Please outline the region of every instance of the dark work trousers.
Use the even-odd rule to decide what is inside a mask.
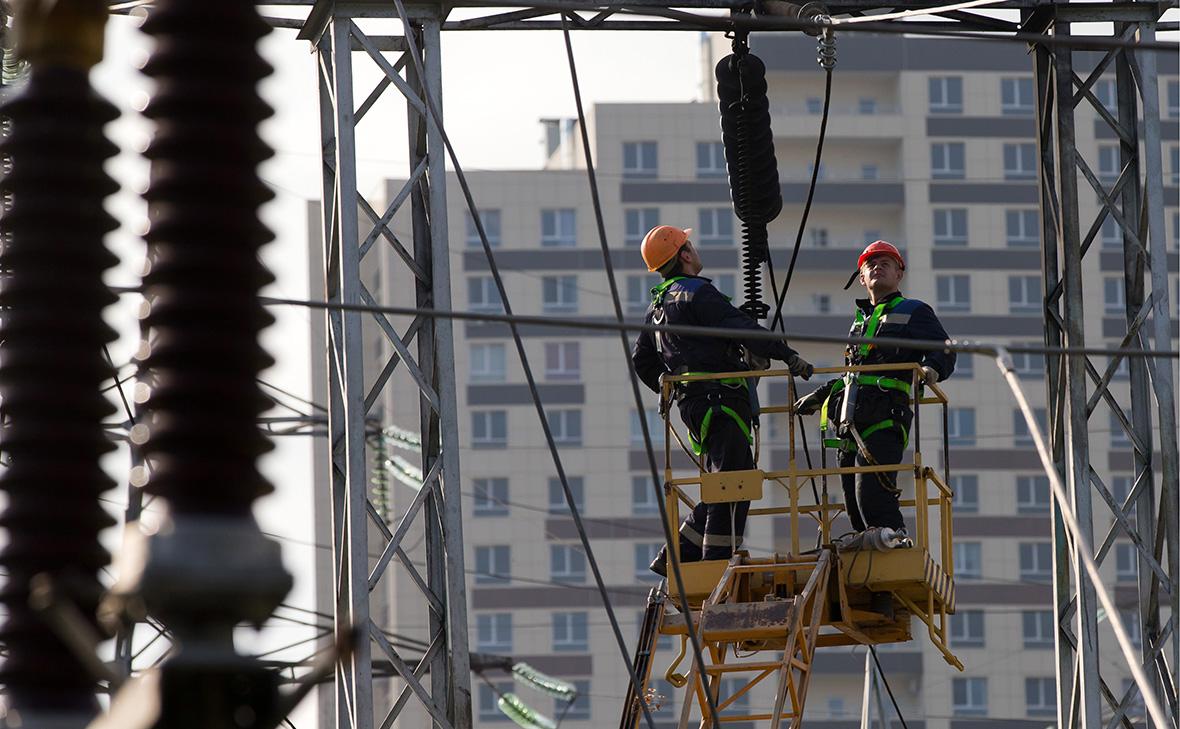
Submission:
[[[698,503],[691,513],[683,522],[679,531],[681,561],[729,559],[735,548],[741,545],[750,502],[712,504]],[[709,472],[744,470],[755,468],[750,445],[744,432],[729,414],[717,408],[713,414],[703,446],[704,468]],[[700,434],[700,427],[709,409],[722,404],[734,410],[748,425],[751,420],[751,404],[745,389],[736,389],[683,398],[678,405],[682,419],[696,439]]]
[[[846,507],[853,528],[859,532],[869,527],[890,527],[896,529],[904,528],[905,523],[900,511],[898,494],[890,489],[900,472],[880,473],[842,474],[842,482]],[[879,466],[900,463],[905,449],[902,431],[897,426],[875,431],[863,440]],[[870,465],[858,450],[854,452],[841,450],[838,461],[841,467]],[[871,424],[857,425],[862,432]],[[887,489],[882,482],[889,485]]]

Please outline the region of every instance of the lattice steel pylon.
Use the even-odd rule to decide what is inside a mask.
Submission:
[[[367,637],[336,666],[337,726],[358,729],[391,725],[412,698],[439,727],[471,727],[470,674],[460,496],[458,437],[452,327],[450,320],[417,317],[400,333],[390,317],[374,314],[389,353],[384,366],[369,385],[364,379],[362,321],[368,314],[332,310],[327,314],[334,583],[336,587],[335,621],[338,628],[360,627]],[[415,7],[411,23],[412,45],[404,38],[372,40],[353,22],[352,8],[331,6],[315,36],[320,68],[321,134],[324,153],[324,264],[327,300],[341,304],[377,304],[377,295],[361,279],[362,261],[378,242],[387,243],[414,276],[416,306],[445,309],[451,308],[446,215],[445,154],[439,131],[427,113],[425,95],[441,98],[440,17],[428,8]],[[396,368],[407,372],[419,390],[423,483],[415,498],[391,529],[367,496],[366,420]],[[401,93],[407,104],[411,172],[401,192],[381,215],[356,190],[356,126],[389,85]],[[429,605],[429,648],[416,663],[402,657],[370,615],[370,593],[383,583],[394,563],[407,571]],[[404,685],[391,706],[375,707],[373,687],[373,645]],[[376,64],[383,73],[382,81],[358,108],[354,104],[353,49]],[[425,525],[425,575],[409,558],[402,544],[407,534],[418,523]],[[403,205],[408,207],[413,231],[408,247],[392,230],[389,223]],[[383,538],[380,555],[371,567],[368,552],[370,527]],[[424,79],[408,55],[416,51],[425,70]],[[382,50],[402,53],[395,63],[382,56]],[[369,223],[362,234],[362,213]]]
[[[336,625],[367,627],[380,655],[406,684],[389,708],[374,706],[372,651],[367,641],[337,666],[337,726],[355,729],[391,726],[411,700],[424,707],[436,726],[470,727],[471,708],[463,554],[452,324],[445,318],[417,317],[400,333],[385,315],[332,309],[326,314]],[[609,6],[571,0],[506,13],[495,0],[468,0],[461,5],[489,11],[461,21],[447,20],[448,7],[428,2],[408,5],[410,38],[368,36],[353,19],[397,20],[399,8],[387,0],[307,0],[312,7],[299,35],[318,49],[324,176],[323,234],[327,300],[331,304],[377,304],[379,295],[362,281],[362,261],[387,243],[390,259],[413,274],[417,306],[451,309],[444,148],[427,96],[442,109],[440,35],[443,30],[550,30],[562,28],[559,11],[574,30],[718,30],[723,18],[670,14],[669,8],[749,10],[746,0],[687,0],[668,4],[639,0]],[[1116,527],[1097,543],[1097,559],[1105,558],[1119,529],[1131,536],[1139,553],[1139,615],[1145,664],[1152,665],[1156,691],[1176,717],[1177,615],[1177,460],[1174,379],[1169,360],[1130,360],[1130,408],[1108,389],[1118,362],[1099,372],[1088,360],[1047,358],[1052,443],[1060,470],[1073,490],[1072,509],[1085,529],[1092,528],[1092,494],[1098,494],[1116,513]],[[1048,345],[1084,345],[1081,262],[1102,221],[1081,232],[1075,166],[1089,183],[1102,186],[1074,149],[1072,107],[1093,99],[1093,80],[1074,78],[1071,48],[1052,42],[1075,21],[1116,21],[1116,37],[1152,38],[1162,5],[1144,2],[1105,4],[1008,0],[1005,9],[1023,9],[1020,25],[952,8],[937,26],[940,31],[1044,33],[1046,39],[1035,46],[1044,240],[1057,243],[1043,247]],[[1102,210],[1122,221],[1146,221],[1145,233],[1124,226],[1128,348],[1171,349],[1158,99],[1154,53],[1112,51],[1102,65],[1114,63],[1119,74],[1119,119],[1105,113],[1121,141],[1124,171]],[[1097,659],[1098,612],[1093,589],[1069,553],[1073,548],[1057,515],[1054,526],[1060,726],[1104,727],[1102,704],[1126,713],[1137,692],[1104,685]],[[397,525],[388,528],[367,497],[366,422],[395,369],[405,370],[419,390],[424,484]],[[358,194],[356,125],[391,86],[405,99],[411,149],[406,182],[385,211],[376,210]],[[430,606],[430,649],[417,665],[402,658],[370,620],[370,596],[394,565],[406,570]],[[1114,408],[1135,445],[1135,485],[1123,509],[1090,466],[1087,418],[1100,401]],[[826,4],[830,15],[935,8],[947,2],[835,0]],[[374,379],[365,381],[361,322],[372,315],[389,353]],[[359,104],[354,94],[353,55],[368,58],[383,74]],[[426,526],[425,575],[407,557],[401,542],[417,521]],[[396,213],[409,205],[413,244],[406,246],[389,225]],[[371,571],[369,562],[370,523],[385,543]],[[654,19],[620,19],[629,10],[645,12]],[[1159,450],[1153,448],[1153,427],[1163,434]],[[1138,127],[1136,98],[1142,105],[1142,134]],[[1145,296],[1144,276],[1150,275],[1152,297]]]
[[[1112,217],[1122,233],[1122,265],[1126,313],[1119,347],[1173,349],[1165,227],[1156,54],[1114,49],[1102,54],[1084,79],[1075,68],[1078,52],[1065,45],[1035,45],[1040,168],[1046,345],[1082,346],[1086,339],[1085,297],[1083,260],[1097,257],[1093,245],[1106,218]],[[1069,488],[1074,513],[1094,548],[1098,564],[1110,553],[1116,536],[1127,535],[1135,547],[1138,566],[1138,609],[1129,621],[1140,626],[1143,666],[1152,679],[1155,695],[1167,701],[1173,723],[1177,717],[1175,671],[1180,662],[1180,639],[1175,628],[1178,617],[1176,400],[1171,360],[1129,359],[1129,402],[1113,395],[1109,386],[1121,362],[1114,356],[1102,370],[1087,358],[1046,358],[1050,439],[1058,469]],[[1100,615],[1094,592],[1054,511],[1054,570],[1059,727],[1105,726],[1107,721],[1129,726],[1125,717],[1140,693],[1133,684],[1124,688],[1105,680],[1098,660]],[[1069,36],[1071,23],[1114,21],[1115,38],[1153,40],[1160,9],[1156,4],[1133,3],[1116,7],[1059,4],[1023,12],[1025,28],[1060,38]],[[1088,420],[1101,401],[1112,412],[1112,428],[1122,428],[1133,446],[1133,483],[1124,503],[1118,503],[1091,463]],[[1074,110],[1080,105],[1091,105],[1119,143],[1119,173],[1116,180],[1101,179],[1075,147]],[[1113,63],[1116,73],[1116,109],[1107,109],[1094,93],[1093,84]],[[1114,522],[1099,541],[1093,538],[1093,498],[1098,497],[1114,514]],[[1098,214],[1087,227],[1081,219],[1079,196],[1091,190],[1098,198]],[[1153,412],[1161,435],[1158,451],[1153,444]]]

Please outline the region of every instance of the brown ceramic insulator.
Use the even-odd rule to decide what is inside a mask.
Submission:
[[[102,350],[116,336],[101,314],[115,298],[103,283],[103,272],[117,262],[104,245],[104,236],[118,226],[102,204],[117,188],[102,166],[118,150],[104,137],[103,126],[118,116],[115,108],[94,93],[85,70],[51,67],[34,69],[25,87],[4,103],[0,111],[10,122],[10,133],[0,145],[7,173],[0,182],[5,208],[1,216],[0,293],[0,454],[8,467],[0,467],[0,487],[7,499],[0,521],[9,541],[0,552],[0,568],[8,573],[0,599],[6,614],[0,627],[0,642],[8,649],[0,673],[12,710],[82,712],[96,710],[96,680],[29,604],[29,581],[39,573],[51,577],[55,591],[89,620],[94,616],[101,590],[97,574],[110,560],[98,539],[99,531],[115,523],[99,505],[99,495],[115,485],[98,462],[113,447],[101,424],[115,410],[100,391],[114,374]]]
[[[142,28],[157,44],[143,70],[157,88],[144,113],[157,127],[145,156],[151,161],[151,180],[147,193],[150,226],[146,237],[152,266],[142,279],[151,307],[145,318],[152,342],[142,362],[153,378],[153,389],[142,409],[149,431],[142,450],[154,467],[146,489],[168,499],[174,514],[247,515],[254,500],[272,489],[256,468],[257,458],[272,447],[257,426],[257,418],[270,404],[259,388],[256,377],[273,361],[259,344],[259,332],[274,321],[257,300],[259,289],[273,279],[259,260],[259,248],[273,237],[259,219],[258,208],[272,196],[258,176],[257,166],[272,154],[258,134],[259,123],[272,113],[256,91],[259,81],[271,72],[255,46],[269,30],[251,3],[192,0],[160,0]]]

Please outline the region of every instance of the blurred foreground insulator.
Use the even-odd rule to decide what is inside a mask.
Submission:
[[[73,2],[69,18],[37,2],[21,5],[27,34],[22,51],[31,64],[27,83],[0,107],[11,131],[0,145],[7,173],[0,182],[5,208],[0,218],[0,308],[0,416],[2,420],[0,486],[6,501],[0,521],[8,539],[0,554],[5,581],[0,597],[4,614],[0,637],[6,653],[0,673],[10,726],[84,727],[97,711],[97,679],[48,618],[29,605],[33,578],[52,586],[52,598],[37,609],[67,611],[79,617],[88,633],[98,629],[94,618],[101,591],[99,572],[110,560],[97,535],[114,522],[100,506],[99,496],[115,485],[100,466],[100,457],[114,447],[103,431],[103,418],[114,411],[100,389],[114,374],[103,352],[116,333],[103,321],[103,309],[114,301],[102,277],[117,261],[104,245],[104,236],[118,226],[104,208],[104,199],[118,189],[102,165],[118,151],[104,136],[103,126],[117,117],[117,110],[95,93],[88,80],[93,53],[73,54],[70,43],[52,44],[67,24],[67,36],[101,42],[106,7],[97,2]]]

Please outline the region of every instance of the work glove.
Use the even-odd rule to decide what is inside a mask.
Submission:
[[[822,387],[797,400],[794,404],[793,408],[796,413],[802,415],[811,415],[818,411],[822,406],[830,389],[826,387]]]
[[[786,361],[789,370],[792,375],[800,377],[805,380],[809,380],[814,372],[814,367],[809,363],[796,354],[791,354]]]
[[[669,407],[670,397],[666,398],[664,392],[664,385],[665,373],[661,373],[659,376],[659,400],[658,413],[661,418],[666,417]]]
[[[933,368],[929,366],[921,366],[921,381],[925,384],[932,384],[937,383],[940,379],[938,372]]]
[[[769,369],[771,364],[770,359],[759,356],[748,350],[746,352],[746,360],[750,370],[762,370]]]

